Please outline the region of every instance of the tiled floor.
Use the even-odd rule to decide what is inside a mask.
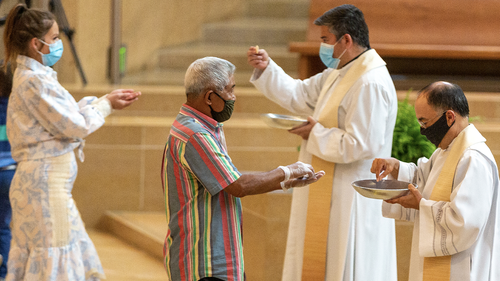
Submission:
[[[106,281],[165,281],[167,278],[162,262],[158,259],[152,257],[115,237],[111,234],[94,230],[89,230],[88,233],[94,244],[97,250],[107,278]]]

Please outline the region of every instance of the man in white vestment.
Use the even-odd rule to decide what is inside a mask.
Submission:
[[[498,205],[499,195],[499,182],[498,169],[494,158],[483,137],[472,124],[468,123],[469,108],[466,97],[458,85],[445,82],[435,82],[421,90],[415,103],[415,112],[421,127],[421,133],[438,147],[429,159],[424,158],[418,159],[418,165],[401,162],[394,158],[374,160],[371,170],[379,181],[386,176],[399,180],[414,183],[409,185],[410,192],[404,196],[384,202],[382,210],[384,216],[402,220],[414,221],[414,226],[410,266],[410,281],[431,280],[471,281],[500,281],[500,214]]]
[[[320,250],[326,253],[326,261],[318,265],[325,269],[325,277],[320,280],[335,281],[357,280],[364,281],[397,281],[397,270],[394,220],[385,218],[380,213],[382,201],[366,198],[356,193],[351,185],[354,180],[375,178],[369,171],[373,159],[377,157],[390,157],[391,153],[393,132],[397,113],[397,97],[394,85],[384,62],[369,43],[368,29],[362,11],[351,5],[342,5],[326,12],[314,22],[322,28],[320,57],[328,68],[316,75],[304,80],[292,79],[270,58],[265,50],[251,47],[247,53],[249,64],[255,68],[251,81],[266,97],[297,115],[308,116],[308,122],[289,131],[303,138],[299,158],[303,162],[310,163],[317,157],[336,166],[329,171],[325,170],[326,174],[333,174],[333,179],[327,187],[331,190],[331,202],[323,213],[326,218],[327,244]],[[308,209],[309,188],[294,189],[282,280],[291,281],[302,280],[306,232],[306,221]],[[336,122],[329,122],[332,117]]]

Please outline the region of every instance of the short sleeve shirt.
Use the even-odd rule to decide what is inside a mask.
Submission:
[[[224,280],[244,280],[244,271],[242,244],[242,212],[240,199],[225,192],[224,189],[239,178],[241,174],[235,167],[227,153],[223,135],[222,124],[187,105],[183,105],[171,129],[164,152],[162,172],[168,230],[164,246],[165,267],[170,280],[198,280],[205,277],[214,277]]]

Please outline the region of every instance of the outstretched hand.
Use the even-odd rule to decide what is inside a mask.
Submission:
[[[284,178],[286,179],[284,180],[302,178],[314,177],[315,174],[313,166],[309,164],[304,163],[300,161],[297,161],[296,163],[286,166],[286,168],[288,168],[290,173],[288,178]]]
[[[313,183],[317,181],[326,174],[325,173],[324,171],[320,171],[316,173],[311,177],[303,177],[289,180],[284,182],[283,184],[286,189],[298,187],[302,187]]]
[[[113,109],[122,109],[130,105],[137,100],[138,100],[138,98],[141,94],[142,93],[138,91],[136,92],[135,93],[133,89],[117,89],[108,94],[106,97],[110,102]]]

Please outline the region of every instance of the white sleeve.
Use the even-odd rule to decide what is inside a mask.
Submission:
[[[268,98],[282,107],[296,114],[301,115],[308,116],[312,115],[316,106],[324,81],[328,76],[332,69],[328,69],[305,80],[295,79],[286,74],[274,61],[270,59],[269,64],[263,72],[259,71],[255,71],[250,81],[254,86]]]
[[[82,139],[103,125],[105,116],[93,105],[86,105],[81,108],[74,100],[71,95],[61,88],[46,87],[43,83],[39,83],[37,86],[30,88],[30,92],[24,100],[34,118],[51,134],[57,137],[67,138]]]
[[[327,161],[337,163],[350,163],[361,160],[370,159],[377,157],[377,153],[390,144],[385,143],[387,131],[387,121],[391,112],[391,98],[388,92],[382,85],[375,83],[361,83],[352,87],[346,95],[351,95],[350,102],[345,109],[346,113],[345,118],[345,129],[335,128],[326,128],[319,123],[314,126],[309,136],[306,149],[310,153]]]
[[[495,174],[496,167],[493,162],[478,150],[466,150],[457,167],[454,180],[453,187],[449,202],[422,199],[420,203],[419,246],[419,252],[421,256],[426,257],[452,255],[467,249],[473,245],[484,228],[488,220],[494,192]]]

